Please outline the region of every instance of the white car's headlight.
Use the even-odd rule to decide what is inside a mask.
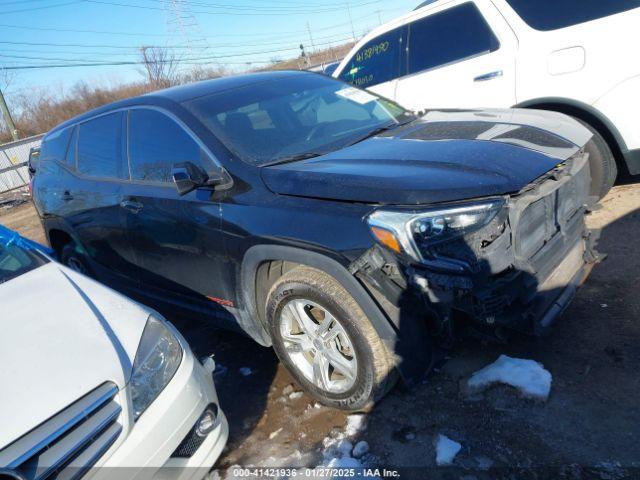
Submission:
[[[166,325],[164,321],[151,314],[148,319],[140,341],[134,362],[130,385],[132,399],[134,420],[136,420],[156,398],[170,381],[180,365],[183,354],[183,350],[178,340]]]
[[[504,201],[500,199],[467,205],[455,206],[444,208],[420,211],[377,210],[367,217],[367,221],[372,232],[377,241],[384,246],[398,253],[406,253],[420,262],[424,257],[423,253],[429,246],[473,232],[487,225],[503,209]]]

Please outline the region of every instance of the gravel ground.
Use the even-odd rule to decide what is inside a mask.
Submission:
[[[407,467],[401,478],[566,478],[570,479],[589,478],[616,479],[640,477],[640,255],[636,246],[640,234],[640,184],[618,186],[602,201],[600,209],[587,217],[590,228],[599,230],[598,250],[609,257],[595,268],[548,338],[513,337],[507,345],[487,344],[476,341],[461,341],[450,353],[448,360],[419,387],[409,391],[397,386],[367,417],[367,429],[357,436],[367,440],[379,466]],[[235,333],[217,330],[192,320],[168,316],[186,335],[198,355],[214,355],[219,368],[214,376],[231,429],[230,443],[218,463],[221,469],[233,465],[317,466],[322,460],[322,440],[345,429],[346,415],[317,405],[306,395],[290,394],[299,391],[272,352]],[[553,376],[551,395],[545,403],[521,398],[514,389],[502,385],[470,397],[462,395],[460,385],[470,374],[503,355],[538,360]],[[30,203],[0,211],[0,222],[38,241],[44,240],[39,222]],[[463,445],[452,467],[436,468],[434,440],[441,433]]]

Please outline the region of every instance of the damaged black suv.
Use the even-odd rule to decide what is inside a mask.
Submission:
[[[583,219],[589,200],[591,132],[575,121],[558,113],[525,110],[431,111],[418,117],[385,99],[330,78],[305,72],[272,72],[211,80],[174,88],[108,105],[66,122],[45,135],[33,187],[35,202],[50,242],[62,262],[146,302],[239,329],[264,346],[271,346],[299,384],[324,404],[352,410],[368,408],[390,388],[398,376],[409,382],[418,380],[430,365],[432,344],[449,342],[464,328],[487,334],[504,327],[535,333],[544,332],[570,300],[595,260]]]

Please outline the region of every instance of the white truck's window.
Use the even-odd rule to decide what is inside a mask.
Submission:
[[[401,68],[403,27],[383,34],[369,41],[352,56],[347,65],[340,75],[340,79],[362,88],[366,88],[395,79],[401,75]]]
[[[494,51],[499,48],[499,43],[489,26],[474,3],[466,3],[413,22],[409,26],[409,35],[408,74],[414,73],[438,67],[478,55]]]
[[[545,31],[553,30],[567,27],[594,20],[640,7],[640,0],[518,0],[507,0],[510,5],[523,20],[534,29]]]

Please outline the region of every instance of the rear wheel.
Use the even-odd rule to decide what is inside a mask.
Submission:
[[[75,243],[68,243],[62,248],[59,259],[61,263],[65,265],[71,269],[88,276],[91,276],[91,270],[86,259],[79,251]]]
[[[589,158],[591,177],[591,184],[590,195],[598,200],[602,199],[609,191],[614,184],[618,173],[614,155],[603,137],[589,124],[577,118],[574,118],[593,133],[593,138],[587,145],[584,150],[589,154]]]
[[[352,411],[368,409],[392,387],[397,377],[385,347],[369,321],[352,296],[333,278],[321,271],[306,267],[298,267],[288,272],[273,285],[267,299],[267,318],[275,352],[283,364],[302,387],[324,405]]]

